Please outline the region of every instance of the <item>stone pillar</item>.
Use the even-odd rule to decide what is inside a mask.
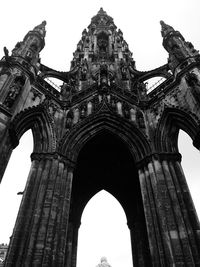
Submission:
[[[181,169],[180,162],[180,154],[164,153],[166,154],[154,154],[140,164],[139,171],[139,176],[142,194],[148,236],[153,266],[200,266],[200,254],[198,246],[198,239],[197,232],[200,230],[198,221],[185,179],[184,175]]]
[[[72,221],[74,222],[70,222],[68,229],[68,238],[67,242],[66,255],[65,266],[68,267],[76,267],[77,257],[78,238],[78,233],[80,225],[80,221],[79,223]]]
[[[17,267],[21,265],[22,258],[26,241],[29,234],[29,228],[33,214],[34,204],[36,200],[37,192],[39,187],[42,170],[44,166],[44,161],[37,160],[33,160],[31,168],[22,200],[20,207],[15,225],[11,239],[6,259],[5,266],[14,266],[15,263]]]
[[[0,183],[2,179],[8,163],[13,150],[13,145],[10,138],[9,133],[7,129],[1,131],[1,128],[0,131]],[[1,135],[2,133],[2,137]]]
[[[73,226],[72,222],[69,222],[68,231],[67,241],[66,252],[65,266],[67,267],[71,267],[72,252],[73,236]]]
[[[75,223],[73,226],[73,238],[72,249],[72,253],[71,266],[69,267],[76,267],[77,257],[78,240],[78,233],[80,225],[80,223]]]
[[[130,228],[131,239],[132,251],[133,263],[134,267],[148,267],[152,266],[151,263],[148,246],[148,242],[146,234],[146,230],[144,227],[144,221],[140,220],[142,219],[136,219],[131,222],[128,222],[129,230]]]
[[[70,163],[57,154],[43,153],[34,153],[32,156],[32,165],[28,180],[13,233],[8,252],[5,266],[64,266],[64,262],[68,224],[68,220],[71,194],[72,174]]]

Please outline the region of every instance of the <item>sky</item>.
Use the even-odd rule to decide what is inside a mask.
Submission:
[[[10,52],[17,42],[22,40],[27,32],[43,21],[47,21],[46,45],[40,55],[42,64],[46,65],[59,71],[68,71],[76,46],[80,39],[82,31],[89,25],[92,17],[98,13],[100,6],[113,18],[116,26],[121,29],[132,53],[138,70],[151,70],[166,63],[168,55],[162,45],[162,40],[160,30],[160,20],[164,20],[168,24],[179,30],[186,40],[192,42],[196,49],[200,50],[200,35],[199,31],[200,21],[199,11],[200,5],[200,0],[170,0],[166,1],[160,0],[134,0],[113,1],[105,0],[87,0],[83,1],[77,0],[70,1],[64,0],[37,0],[33,1],[27,0],[9,0],[1,2],[0,30],[0,57],[3,57],[3,47],[6,46]],[[79,234],[78,257],[77,267],[93,267],[98,264],[101,256],[106,256],[112,267],[132,267],[130,247],[130,239],[124,212],[116,199],[103,190],[89,202],[84,211]],[[0,228],[0,243],[8,243],[21,199],[17,192],[23,191],[30,167],[30,156],[33,145],[30,131],[23,135],[18,146],[13,153],[0,188],[0,209],[1,213]],[[182,163],[197,211],[200,218],[200,201],[199,190],[200,186],[199,171],[200,162],[199,151],[193,148],[191,138],[181,132],[179,140],[179,148],[184,157]]]

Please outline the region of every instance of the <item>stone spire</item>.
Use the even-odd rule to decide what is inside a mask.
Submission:
[[[162,21],[160,21],[161,27],[161,34],[163,38],[163,45],[169,54],[168,62],[170,68],[174,73],[175,69],[176,71],[180,71],[192,61],[194,61],[197,56],[199,55],[197,50],[194,49],[193,45],[189,42],[186,41],[180,32],[175,30],[172,26],[168,25]]]
[[[47,21],[43,21],[43,22],[34,28],[33,31],[38,32],[41,36],[42,37],[44,38],[46,34],[46,28],[45,30],[46,22]]]
[[[16,60],[20,62],[25,61],[33,65],[37,64],[37,63],[39,59],[39,52],[44,48],[45,44],[45,38],[44,40],[46,33],[45,27],[46,25],[46,21],[43,21],[43,22],[27,33],[24,38],[22,42],[18,42],[12,52],[12,57],[16,57]]]
[[[106,11],[104,11],[102,7],[101,7],[98,13],[98,15],[107,15]]]
[[[77,69],[77,75],[80,82],[80,86],[79,90],[83,87],[89,82],[91,83],[97,82],[100,86],[103,85],[103,87],[108,86],[112,83],[118,83],[118,80],[122,79],[124,81],[124,85],[127,86],[131,79],[131,75],[129,71],[129,65],[134,63],[132,56],[127,43],[124,39],[122,31],[117,29],[115,25],[112,17],[108,16],[106,12],[101,8],[96,15],[92,17],[91,22],[87,30],[85,28],[83,31],[81,40],[78,42],[76,51],[75,51],[71,66],[71,70]],[[123,86],[121,81],[121,86]]]
[[[161,31],[162,37],[164,37],[169,33],[174,31],[174,28],[171,26],[167,24],[163,21],[162,20],[160,21],[161,27]]]
[[[88,27],[88,29],[107,27],[105,28],[111,28],[112,30],[116,29],[116,26],[114,25],[113,18],[107,15],[107,12],[102,9],[104,8],[100,8],[100,9],[97,14],[93,18],[92,16],[91,23]]]

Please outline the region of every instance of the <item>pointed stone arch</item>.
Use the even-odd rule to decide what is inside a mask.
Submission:
[[[31,129],[33,134],[34,146],[33,152],[38,152],[51,152],[55,151],[56,143],[55,133],[54,128],[53,121],[50,115],[44,105],[45,104],[40,104],[40,105],[26,109],[18,114],[16,116],[11,123],[9,131],[11,139],[12,144],[13,142],[13,147],[17,146],[21,137],[27,130]]]
[[[81,124],[81,130],[85,129],[83,134],[77,127],[72,140],[68,139],[67,143],[72,143],[68,148],[63,141],[63,153],[76,162],[73,174],[69,223],[67,247],[72,243],[72,251],[67,254],[67,259],[76,258],[78,230],[82,213],[86,205],[94,195],[103,189],[110,193],[121,205],[126,215],[127,223],[131,233],[132,252],[135,264],[141,260],[146,265],[149,258],[149,246],[147,238],[147,234],[145,217],[139,178],[137,167],[135,163],[143,156],[144,151],[146,153],[150,151],[149,145],[143,134],[124,120],[123,127],[117,128],[119,120],[105,113],[106,114],[100,114],[92,120]],[[72,150],[78,154],[73,157],[67,152]],[[137,146],[142,147],[144,150],[139,150]]]
[[[187,133],[192,139],[195,146],[196,146],[197,141],[200,145],[200,141],[198,141],[199,137],[200,123],[197,117],[191,112],[186,111],[188,110],[184,110],[176,108],[166,108],[163,113],[159,121],[158,126],[156,130],[155,137],[154,136],[155,146],[156,150],[162,152],[178,152],[178,135],[179,129],[181,129]]]
[[[105,251],[103,252],[109,259],[112,255],[117,258],[117,255],[125,255],[126,260],[129,265],[132,266],[132,257],[129,230],[127,226],[127,220],[126,215],[123,208],[118,200],[111,194],[106,190],[101,190],[94,195],[89,201],[85,207],[82,214],[81,219],[81,223],[79,236],[78,241],[78,257],[77,266],[82,265],[80,264],[86,262],[86,258],[94,253],[92,257],[98,259],[97,254],[102,253],[101,251]],[[84,255],[80,255],[86,246],[88,248]],[[119,240],[118,244],[115,248],[116,240]]]
[[[86,142],[98,133],[102,131],[106,130],[116,135],[129,147],[135,161],[136,162],[142,159],[145,155],[150,154],[151,150],[149,142],[145,134],[132,123],[125,119],[113,114],[106,112],[101,112],[101,113],[87,118],[83,121],[78,124],[68,133],[64,136],[60,143],[60,152],[73,162],[75,162],[77,158],[79,152]]]

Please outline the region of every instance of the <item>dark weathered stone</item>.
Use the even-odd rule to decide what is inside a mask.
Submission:
[[[45,22],[36,27],[25,36],[24,40],[16,45],[11,55],[6,51],[5,57],[0,62],[0,176],[1,179],[13,149],[17,146],[22,135],[30,128],[33,132],[34,150],[31,156],[32,165],[6,258],[5,266],[41,266],[76,267],[78,233],[82,213],[87,203],[98,191],[105,189],[118,199],[124,209],[130,231],[134,266],[200,266],[200,226],[185,178],[180,164],[181,156],[178,152],[177,142],[179,129],[182,129],[190,135],[195,146],[199,149],[200,139],[200,115],[199,108],[200,82],[199,55],[190,42],[186,42],[181,34],[165,23],[161,22],[162,28],[163,44],[169,55],[168,63],[154,70],[145,72],[137,71],[130,51],[121,31],[117,29],[112,18],[101,8],[97,15],[93,17],[88,29],[83,31],[81,40],[78,44],[69,72],[59,72],[41,64],[39,60],[39,52],[44,48]],[[161,76],[165,80],[148,89],[148,79]],[[63,84],[60,90],[46,79],[52,77],[62,80]]]

